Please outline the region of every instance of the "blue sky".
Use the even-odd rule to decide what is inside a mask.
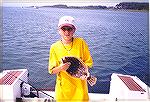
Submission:
[[[37,6],[50,5],[61,4],[65,4],[69,6],[82,6],[95,5],[110,6],[114,6],[119,3],[122,2],[149,2],[149,0],[3,0],[2,3],[3,6],[21,6],[19,7],[24,6],[34,6],[32,5]]]

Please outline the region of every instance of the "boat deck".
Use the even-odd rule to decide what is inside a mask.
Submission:
[[[141,102],[150,102],[150,99],[139,99],[141,100],[137,99],[139,100],[135,99],[127,99],[129,100],[125,99],[118,99],[120,100],[116,99],[112,100],[109,94],[105,94],[95,93],[89,93],[89,102],[113,102],[114,101],[125,102],[129,101],[134,102],[138,102],[136,101]],[[22,102],[54,102],[56,101],[51,99],[45,98],[26,98],[22,100],[24,101]],[[46,93],[52,96],[53,98],[55,96],[55,92],[53,91],[43,91]]]
[[[15,70],[10,70],[4,71],[1,73],[0,74],[0,102],[55,102],[55,92],[53,91],[41,89],[37,89],[28,84],[28,73],[27,69],[19,69]],[[150,102],[150,87],[148,86],[137,77],[135,76],[125,75],[114,73],[111,76],[110,87],[109,94],[95,93],[89,93],[89,102],[105,102],[110,101],[108,102],[117,101],[121,101],[125,102],[126,101],[139,102],[143,102],[147,101]],[[5,90],[9,90],[10,91],[5,91]],[[10,100],[12,101],[7,101]]]

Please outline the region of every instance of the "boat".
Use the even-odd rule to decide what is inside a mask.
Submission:
[[[53,91],[43,90],[39,90],[34,87],[28,83],[29,77],[28,79],[29,73],[27,69],[15,69],[13,70],[3,70],[0,74],[0,102],[56,102],[55,97],[55,92]],[[150,87],[148,86],[137,77],[135,76],[119,74],[120,73],[113,73],[111,76],[109,94],[95,93],[89,93],[89,102],[93,102],[116,101],[142,101],[140,102],[146,101],[150,101]]]

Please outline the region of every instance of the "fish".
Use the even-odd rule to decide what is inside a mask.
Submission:
[[[97,80],[98,79],[94,76],[90,75],[90,74],[87,70],[85,63],[80,59],[76,57],[68,56],[66,56],[61,59],[63,64],[64,63],[70,62],[71,64],[67,70],[66,71],[67,73],[73,77],[77,78],[81,78],[83,76],[87,76],[87,81],[90,85],[91,86],[95,85]]]

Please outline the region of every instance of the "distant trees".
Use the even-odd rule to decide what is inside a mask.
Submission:
[[[98,5],[100,6],[85,6],[82,8],[89,9],[107,9],[107,7],[106,6],[102,6]]]
[[[133,2],[123,2],[118,4],[113,8],[118,9],[125,9],[138,10],[149,10],[149,3],[145,3]]]
[[[100,6],[74,6],[60,5],[54,5],[50,7],[65,8],[82,9],[124,9],[139,10],[149,10],[149,3],[135,2],[123,2],[118,4],[114,7],[109,7],[98,5]]]
[[[120,9],[129,10],[127,9],[132,10],[149,10],[149,3],[134,2],[124,2],[117,4],[115,7],[111,6],[112,7],[100,6],[102,5],[94,6],[69,6],[61,4],[57,5],[49,6],[36,6],[36,8],[42,8],[42,7],[46,8],[50,7],[57,8],[63,8],[78,9]],[[35,6],[30,6],[33,7],[35,8]]]
[[[101,5],[97,6],[74,6],[60,5],[54,5],[50,7],[63,8],[67,8],[80,9],[107,9],[107,7],[105,6],[99,6]]]

